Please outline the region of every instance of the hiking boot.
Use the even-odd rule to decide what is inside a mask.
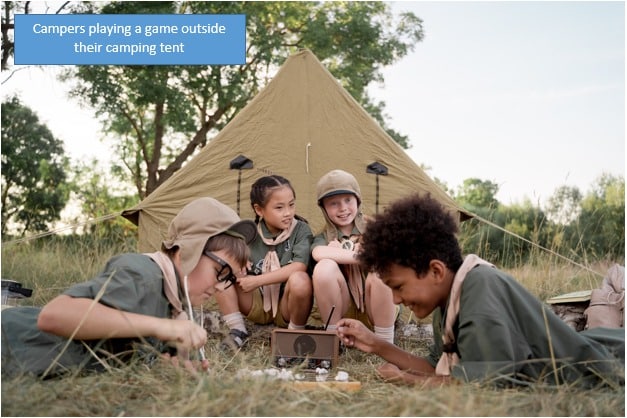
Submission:
[[[239,350],[244,346],[248,339],[249,335],[245,332],[238,329],[231,329],[229,333],[222,341],[219,348],[223,351],[230,351],[235,352]]]

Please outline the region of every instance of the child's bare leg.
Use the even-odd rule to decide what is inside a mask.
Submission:
[[[295,272],[289,276],[285,289],[284,297],[284,303],[282,303],[281,312],[284,319],[288,321],[290,328],[299,329],[304,328],[312,308],[313,300],[313,291],[311,279],[306,272]]]
[[[335,324],[343,317],[349,307],[350,297],[346,281],[338,265],[334,260],[324,259],[317,263],[312,276],[313,288],[316,302],[323,322],[329,321],[329,325],[331,330],[335,328]],[[334,305],[335,309],[330,319],[328,318]]]
[[[240,312],[238,297],[235,287],[236,286],[232,286],[227,289],[223,291],[216,292],[214,296],[220,311],[222,315],[226,315],[231,314],[236,312]]]

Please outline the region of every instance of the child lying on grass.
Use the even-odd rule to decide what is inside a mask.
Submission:
[[[186,205],[172,220],[161,250],[150,254],[121,254],[110,259],[102,272],[89,281],[73,286],[41,308],[33,307],[15,307],[2,310],[2,376],[29,373],[44,377],[57,375],[78,369],[97,370],[127,362],[136,355],[147,355],[149,359],[160,353],[191,370],[209,367],[201,354],[201,362],[192,363],[189,355],[191,350],[202,350],[208,338],[204,328],[193,321],[192,306],[201,306],[218,291],[236,282],[235,274],[245,269],[249,254],[247,243],[253,240],[256,234],[256,227],[252,221],[242,221],[233,210],[214,199],[206,197],[197,199]]]
[[[624,383],[624,329],[597,328],[578,333],[560,319],[511,277],[475,255],[463,257],[456,237],[457,225],[452,215],[429,196],[421,197],[416,195],[396,202],[371,222],[364,234],[359,258],[366,268],[379,274],[384,283],[392,289],[394,303],[403,303],[420,319],[433,313],[434,343],[427,358],[419,357],[377,337],[360,322],[352,319],[343,319],[338,322],[337,332],[345,346],[376,354],[388,362],[378,368],[378,374],[385,380],[412,384],[417,382],[432,385],[463,381],[492,382],[499,385],[524,384],[543,382],[550,384],[570,383],[591,386],[601,383]]]

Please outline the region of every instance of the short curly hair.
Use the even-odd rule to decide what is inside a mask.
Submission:
[[[417,194],[396,201],[381,214],[376,215],[368,225],[362,237],[360,252],[358,256],[359,260],[368,271],[374,271],[382,275],[386,275],[393,264],[411,268],[420,276],[428,271],[430,261],[434,259],[440,260],[452,271],[457,271],[463,262],[461,251],[456,235],[458,231],[458,225],[453,216],[437,201],[428,194],[422,196]]]

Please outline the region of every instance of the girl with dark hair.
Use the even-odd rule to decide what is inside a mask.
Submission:
[[[256,324],[274,324],[280,327],[292,329],[304,329],[313,303],[313,288],[307,269],[309,264],[312,235],[311,229],[304,219],[296,215],[295,192],[288,179],[278,175],[260,177],[252,186],[250,194],[251,205],[256,215],[257,237],[250,245],[251,255],[251,266],[247,273],[239,278],[232,291],[222,292],[217,298],[224,320],[232,331],[224,342],[231,349],[240,349],[248,337],[243,317]]]

